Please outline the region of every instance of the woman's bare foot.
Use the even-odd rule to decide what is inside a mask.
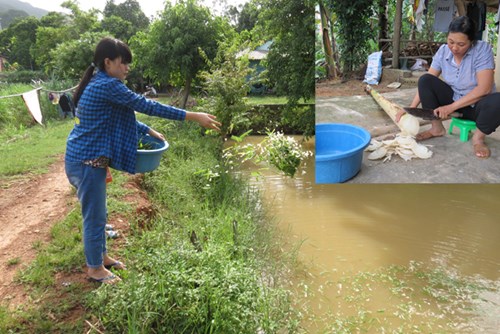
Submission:
[[[481,158],[489,158],[491,153],[490,150],[484,142],[481,143],[473,144],[474,154],[475,152],[476,157]]]
[[[431,128],[431,130],[427,130],[417,134],[415,139],[417,140],[415,141],[421,141],[426,140],[431,138],[436,137],[444,136],[445,132],[444,131],[442,132],[434,133]]]
[[[479,158],[486,158],[490,157],[491,153],[490,149],[488,147],[484,142],[486,136],[487,135],[483,133],[478,129],[475,130],[472,138],[472,142],[475,155]]]
[[[440,137],[445,135],[446,134],[446,130],[443,125],[441,120],[435,120],[430,123],[432,124],[430,129],[417,134],[415,139],[418,141],[421,141],[429,139],[435,137]]]

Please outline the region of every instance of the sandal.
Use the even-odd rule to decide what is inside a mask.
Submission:
[[[113,274],[110,275],[99,279],[88,276],[88,281],[95,283],[106,284],[114,285],[121,281],[121,279],[117,276]]]
[[[119,261],[117,261],[113,263],[108,265],[104,265],[105,268],[108,269],[108,270],[113,268],[117,270],[126,270],[126,266],[121,262]]]
[[[107,237],[111,239],[115,239],[119,237],[119,236],[118,232],[111,230],[106,230],[105,232]]]

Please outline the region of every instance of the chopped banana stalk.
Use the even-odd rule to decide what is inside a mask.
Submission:
[[[418,119],[415,117],[406,113],[400,118],[399,122],[396,122],[396,116],[398,112],[402,110],[402,107],[380,95],[378,92],[368,85],[365,89],[375,100],[379,105],[389,116],[396,124],[400,129],[404,135],[409,135],[415,137],[419,131],[419,127],[420,125]]]
[[[427,159],[432,156],[432,151],[429,150],[427,146],[417,143],[413,137],[398,134],[395,139],[389,140],[379,141],[372,139],[370,144],[365,150],[371,153],[366,157],[370,160],[376,160],[384,158],[384,162],[391,160],[392,155],[397,155],[406,161],[408,161],[414,158]]]

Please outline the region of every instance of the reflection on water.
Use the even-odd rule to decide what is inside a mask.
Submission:
[[[264,177],[253,181],[262,191],[281,227],[299,241],[304,241],[300,250],[300,260],[309,265],[312,276],[310,284],[321,290],[321,295],[315,303],[317,308],[335,313],[343,307],[348,308],[339,301],[339,281],[360,272],[372,272],[392,266],[409,266],[413,263],[418,263],[425,267],[438,269],[459,277],[464,277],[499,286],[500,278],[500,220],[498,216],[500,203],[500,185],[428,185],[422,184],[386,185],[334,184],[314,185],[314,157],[310,157],[295,179],[284,178],[272,170],[263,171]],[[474,333],[478,331],[485,333],[500,333],[500,296],[498,291],[481,291],[484,300],[476,306],[478,312],[468,315],[474,318],[475,326],[457,326],[453,332]],[[382,292],[379,297],[375,291],[370,298],[379,299],[372,307],[376,310],[388,308],[385,304],[395,302]],[[314,141],[304,145],[308,149],[314,151]],[[458,287],[461,282],[453,281]]]

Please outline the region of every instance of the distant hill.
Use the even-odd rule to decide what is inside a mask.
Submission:
[[[48,11],[43,9],[37,8],[28,3],[23,2],[18,0],[0,0],[0,16],[1,20],[2,28],[6,28],[11,21],[11,17],[26,16],[34,16],[40,18],[48,13]],[[26,15],[22,14],[26,13]]]

